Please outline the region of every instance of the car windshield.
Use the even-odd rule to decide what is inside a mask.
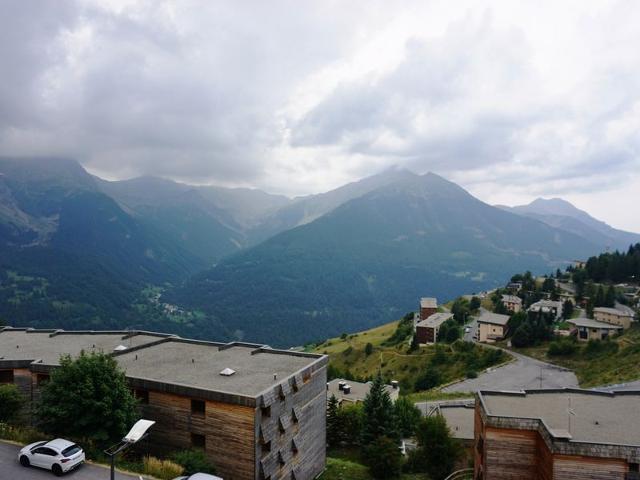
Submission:
[[[63,450],[62,453],[63,456],[68,457],[73,455],[81,451],[81,448],[77,445],[73,445],[68,447]]]

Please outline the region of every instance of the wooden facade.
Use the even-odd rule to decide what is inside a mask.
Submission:
[[[327,357],[260,348],[250,354],[289,355],[309,358],[307,366],[286,377],[274,381],[271,387],[255,396],[207,390],[127,376],[133,392],[139,401],[141,417],[156,421],[148,436],[138,448],[143,451],[162,456],[184,449],[202,448],[224,480],[312,480],[324,470],[326,462],[326,373]],[[31,404],[39,399],[41,388],[48,379],[50,371],[57,367],[23,360],[13,361],[0,358],[0,382],[14,383],[29,402],[24,415],[29,416]]]
[[[474,452],[474,480],[627,480],[640,478],[629,472],[637,472],[640,455],[640,446],[623,446],[577,443],[573,445],[565,439],[556,439],[549,434],[542,422],[528,418],[498,418],[489,416],[484,410],[480,401],[476,401],[476,408],[474,422],[475,439]],[[577,454],[566,454],[573,450]]]

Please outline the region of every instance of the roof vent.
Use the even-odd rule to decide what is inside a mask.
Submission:
[[[350,394],[351,390],[351,385],[345,385],[342,390],[344,394]]]
[[[220,372],[220,375],[225,376],[231,376],[236,373],[235,370],[234,370],[230,368],[226,368]]]
[[[119,345],[114,348],[114,351],[119,352],[123,351],[127,349],[127,347],[123,345]]]

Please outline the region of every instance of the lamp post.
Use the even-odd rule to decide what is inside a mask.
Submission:
[[[148,435],[148,429],[155,424],[155,421],[142,419],[137,421],[126,436],[118,443],[105,450],[104,453],[110,457],[110,479],[115,480],[115,459],[116,455],[143,439]]]

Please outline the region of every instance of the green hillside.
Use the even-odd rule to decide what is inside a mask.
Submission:
[[[413,352],[408,352],[411,335],[394,341],[394,334],[401,322],[396,321],[365,331],[330,339],[318,345],[308,346],[309,351],[330,355],[329,375],[333,377],[342,377],[367,380],[376,375],[379,369],[387,381],[398,380],[403,393],[425,390],[473,375],[487,368],[509,360],[508,356],[500,350],[485,348],[475,344],[459,341],[450,345],[424,346]],[[370,353],[367,355],[367,344],[371,344]]]

